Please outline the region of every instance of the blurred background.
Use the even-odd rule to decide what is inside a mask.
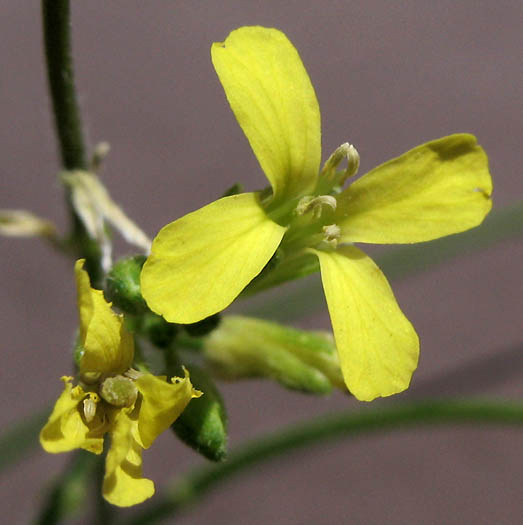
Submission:
[[[263,175],[229,107],[210,62],[209,47],[239,26],[258,24],[282,29],[298,49],[314,85],[322,112],[323,160],[342,142],[351,141],[361,154],[361,173],[427,140],[464,130],[475,134],[488,153],[494,182],[494,211],[521,201],[523,190],[521,141],[523,88],[521,61],[523,6],[520,0],[405,1],[184,1],[92,0],[73,3],[73,29],[77,82],[89,145],[108,140],[112,148],[101,175],[116,200],[152,237],[162,225],[219,197],[227,187],[240,180],[248,191],[266,185]],[[521,430],[501,427],[483,429],[476,427],[420,428],[329,443],[274,460],[226,483],[177,520],[181,524],[349,523],[382,524],[519,523],[523,514]],[[392,283],[398,301],[421,337],[421,360],[410,390],[391,401],[446,395],[520,399],[523,392],[523,239],[502,242],[480,253],[460,257],[421,274]],[[70,372],[69,357],[76,319],[72,262],[53,252],[41,241],[0,238],[2,365],[0,426],[4,430],[54,401],[62,388],[59,377]],[[0,3],[0,87],[1,127],[0,208],[24,208],[55,221],[63,232],[68,222],[56,176],[59,166],[43,63],[40,7],[34,0]],[[323,414],[356,407],[357,403],[339,392],[325,399],[289,392],[266,380],[222,385],[229,412],[231,448],[245,439]],[[8,523],[26,523],[36,515],[47,483],[61,471],[68,455],[51,456],[36,448],[30,459],[1,473],[1,513]],[[205,461],[166,432],[144,456],[144,469],[160,490],[168,480]],[[312,295],[316,311],[295,323],[309,329],[330,329],[324,300]]]

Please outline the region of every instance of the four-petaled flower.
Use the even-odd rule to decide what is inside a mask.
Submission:
[[[277,30],[258,27],[244,27],[232,32],[225,41],[212,46],[212,60],[231,107],[271,185],[273,190],[229,196],[216,201],[165,226],[156,237],[141,276],[142,293],[151,309],[172,322],[193,323],[227,307],[266,265],[277,249],[282,265],[298,264],[301,257],[317,255],[343,374],[348,389],[361,401],[397,393],[407,388],[418,361],[419,345],[417,334],[400,309],[386,279],[374,262],[351,243],[408,243],[425,241],[466,230],[479,224],[491,208],[490,196],[492,188],[486,155],[471,134],[456,134],[423,144],[372,170],[342,191],[344,181],[358,170],[359,156],[352,146],[344,143],[327,161],[319,172],[321,149],[320,114],[315,93],[297,52],[284,34]],[[348,162],[348,169],[340,172],[335,168],[345,156]]]
[[[201,393],[193,388],[187,374],[185,378],[174,378],[172,383],[167,381],[166,377],[139,372],[131,368],[134,357],[134,345],[132,336],[125,328],[122,316],[115,314],[104,298],[102,292],[91,288],[89,278],[80,259],[75,265],[80,323],[79,336],[80,341],[79,384],[73,387],[73,377],[63,377],[65,388],[56,403],[47,423],[40,433],[40,442],[47,452],[56,453],[81,448],[97,454],[103,452],[103,440],[106,432],[111,435],[111,445],[106,458],[106,470],[102,489],[104,498],[111,503],[120,506],[129,506],[142,502],[154,494],[154,483],[142,477],[142,449],[148,448],[160,433],[167,429],[178,417],[193,397],[200,397]]]

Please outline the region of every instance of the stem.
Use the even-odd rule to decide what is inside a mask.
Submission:
[[[69,0],[42,0],[44,40],[49,87],[51,96],[63,167],[68,170],[81,169],[87,169],[86,149],[84,143],[80,114],[76,96],[71,49],[70,12]]]
[[[125,522],[136,525],[156,522],[168,516],[172,517],[190,504],[197,502],[208,491],[215,487],[222,481],[233,476],[254,465],[263,461],[312,444],[343,437],[352,437],[367,433],[399,429],[415,425],[444,424],[494,424],[523,425],[523,404],[467,402],[449,400],[413,403],[363,410],[359,413],[347,412],[317,419],[313,422],[298,425],[281,432],[250,441],[231,454],[226,463],[200,468],[174,485],[152,506],[140,515]]]
[[[44,41],[48,81],[55,123],[61,155],[61,164],[65,170],[86,170],[88,166],[87,157],[74,81],[71,46],[70,9],[69,0],[42,0],[42,10]],[[103,280],[103,273],[100,261],[100,249],[97,243],[89,237],[81,221],[71,205],[68,193],[66,197],[71,215],[71,225],[70,244],[75,258],[86,258],[86,269],[89,274],[94,287],[100,288]]]
[[[40,525],[50,525],[62,523],[66,516],[73,514],[78,508],[86,503],[86,493],[90,476],[99,458],[93,454],[85,451],[78,451],[73,457],[63,473],[52,486],[39,515],[35,522]]]
[[[102,492],[102,488],[105,471],[105,460],[107,449],[106,450],[102,457],[97,457],[97,461],[93,478],[94,478],[95,502],[95,516],[93,523],[97,525],[109,525],[114,522],[115,514],[115,508],[110,505],[103,497]]]
[[[33,450],[38,445],[38,433],[46,421],[51,411],[51,407],[47,407],[29,416],[24,417],[23,421],[10,425],[10,430],[0,436],[0,472],[6,468],[15,463]]]

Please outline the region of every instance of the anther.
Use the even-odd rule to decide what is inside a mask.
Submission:
[[[355,147],[348,143],[344,143],[336,149],[325,163],[320,175],[320,186],[323,192],[327,187],[331,189],[335,186],[343,186],[344,182],[350,177],[354,176],[358,171],[360,163],[360,157]],[[341,171],[337,171],[337,166],[345,159],[347,159],[347,166],[345,170]]]
[[[88,424],[94,419],[96,412],[97,407],[97,403],[100,401],[100,397],[95,393],[88,393],[86,398],[83,401],[83,407],[85,419]]]
[[[341,230],[339,226],[335,224],[331,224],[323,227],[324,239],[322,241],[335,248],[336,248],[341,235]]]
[[[303,215],[309,212],[311,212],[314,219],[320,218],[324,207],[330,207],[334,211],[336,210],[337,202],[334,196],[328,195],[321,195],[316,197],[306,196],[301,199],[298,204],[295,211],[297,215]]]

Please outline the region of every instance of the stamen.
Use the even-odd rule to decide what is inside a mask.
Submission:
[[[132,380],[137,380],[143,373],[139,371],[132,368],[129,368],[124,374],[124,376]]]
[[[307,196],[301,198],[295,210],[296,214],[301,216],[311,211],[314,219],[319,219],[323,211],[323,207],[330,207],[334,211],[336,210],[337,204],[335,197],[328,195],[315,196],[317,197]]]
[[[336,149],[326,162],[320,174],[319,187],[322,191],[329,192],[334,186],[343,186],[344,182],[350,177],[354,176],[358,171],[360,163],[360,157],[355,147],[348,143],[344,143]],[[347,160],[347,168],[343,171],[337,171],[338,165],[346,158]]]
[[[341,235],[341,230],[339,226],[335,224],[331,224],[323,227],[323,231],[324,235],[323,242],[324,243],[331,247],[336,248]]]
[[[325,240],[330,241],[335,240],[339,240],[341,234],[341,230],[339,226],[335,224],[331,224],[323,227],[323,231],[325,235]]]
[[[96,414],[97,404],[100,400],[100,398],[97,393],[89,392],[86,397],[83,401],[83,405],[84,415],[87,423],[90,423],[94,418]]]

